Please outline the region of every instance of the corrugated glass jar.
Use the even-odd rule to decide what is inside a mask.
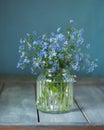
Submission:
[[[47,70],[40,75],[37,79],[36,100],[37,109],[44,112],[53,113],[62,113],[69,112],[73,107],[73,84],[74,80],[72,76],[68,73],[69,72],[63,69],[54,73],[49,69],[50,70]]]

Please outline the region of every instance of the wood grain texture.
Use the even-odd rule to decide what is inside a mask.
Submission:
[[[36,76],[30,75],[0,75],[0,82],[11,83],[24,83],[22,82],[29,83],[35,83],[36,81]],[[94,86],[97,85],[99,86],[104,85],[104,77],[100,78],[102,77],[98,78],[100,77],[89,77],[91,78],[87,77],[78,77],[76,80],[78,81],[75,83],[77,86],[86,85],[84,84],[88,85],[92,85],[93,83]]]
[[[0,75],[0,82],[11,83],[16,83],[14,84],[21,83],[35,83],[36,79],[36,77],[32,75]]]
[[[82,109],[82,110],[87,116],[91,124],[102,125],[104,125],[104,87],[102,86],[103,87],[95,86],[97,87],[92,86],[88,87],[89,86],[82,86],[80,87],[76,87],[75,90],[75,97],[78,103]]]
[[[104,130],[104,127],[99,127],[95,126],[97,127],[92,127],[88,126],[86,127],[87,126],[81,127],[83,126],[79,127],[68,127],[62,126],[64,127],[60,126],[62,127],[59,126],[55,127],[50,126],[52,127],[48,126],[50,127],[36,127],[36,130]]]
[[[13,127],[9,126],[5,127],[4,125],[4,127],[0,127],[0,130],[104,130],[104,127],[102,126],[98,126],[100,127],[96,126],[90,127],[92,126],[88,127],[90,126],[86,127],[87,126],[83,127],[59,127],[61,126],[53,127],[54,126],[45,127],[41,126],[43,127],[27,127],[23,126],[25,127],[21,126],[23,127],[19,126],[11,126]]]
[[[37,120],[37,115],[35,106],[35,102],[34,87],[30,85],[29,86],[25,84],[24,86],[18,85],[10,85],[10,84],[5,86],[3,91],[0,97],[0,125],[27,125],[25,126],[30,125],[35,125],[35,124]]]
[[[78,104],[78,105],[75,104],[74,103],[74,108],[71,112],[63,114],[60,116],[56,114],[48,114],[40,112],[39,113],[40,122],[36,121],[38,120],[37,115],[35,104],[35,96],[34,87],[35,81],[33,77],[33,79],[21,78],[21,76],[18,80],[18,76],[15,80],[15,77],[9,78],[6,80],[4,79],[0,79],[1,84],[0,85],[0,89],[2,89],[2,93],[1,92],[0,99],[0,130],[64,130],[104,130],[104,78],[84,78],[78,79],[78,81],[74,90],[75,100],[76,100]],[[90,124],[87,123],[83,114],[84,112],[90,123]],[[79,105],[83,113],[80,112],[78,107],[77,106]],[[3,86],[2,82],[6,83],[4,85],[5,85],[3,89],[2,88]]]
[[[44,113],[39,111],[39,116],[40,120],[39,125],[74,125],[72,126],[77,125],[79,124],[77,123],[81,124],[79,123],[83,124],[87,124],[87,122],[85,118],[84,117],[75,103],[74,102],[73,110],[69,111],[71,112],[60,114],[54,114]]]
[[[38,130],[36,128],[28,126],[29,127],[23,126],[0,126],[0,130]]]

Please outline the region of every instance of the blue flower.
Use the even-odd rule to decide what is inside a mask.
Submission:
[[[61,34],[57,34],[56,37],[57,41],[64,41],[64,35],[60,33]]]
[[[76,30],[73,31],[71,37],[72,35],[74,39],[78,34],[78,31]]]
[[[52,67],[51,70],[52,74],[54,72],[56,72],[56,68],[54,67]]]
[[[57,53],[54,51],[52,52],[52,56],[56,56]]]
[[[85,62],[87,66],[90,66],[90,62],[86,57]]]
[[[23,42],[22,37],[20,40],[20,44],[24,43]]]
[[[26,58],[22,61],[25,63],[30,63],[30,60]]]
[[[42,42],[44,43],[44,47],[47,47],[48,43],[46,42]]]
[[[56,52],[52,47],[51,56],[53,56],[51,57],[56,56],[57,53]]]
[[[35,61],[33,61],[33,65],[32,63],[33,67],[38,67],[39,69],[39,63]]]
[[[55,40],[52,38],[50,38],[49,41],[52,42]]]
[[[74,20],[71,19],[69,22],[72,24],[73,22],[74,24]]]
[[[23,64],[22,62],[18,62],[17,67],[18,68],[24,69]]]
[[[42,50],[40,50],[38,54],[39,57],[45,56],[46,58],[47,54]]]
[[[67,40],[63,43],[66,45],[68,45],[68,41]]]
[[[46,47],[42,50],[40,50],[40,52],[38,54],[39,57],[47,57],[47,50],[46,52],[47,47]]]
[[[60,65],[56,62],[54,63],[53,61],[53,66],[56,68],[60,67],[58,66]]]
[[[30,43],[29,42],[27,44],[29,49],[29,51],[32,47]]]
[[[79,55],[76,55],[75,58],[76,62],[79,62],[80,60],[80,59]]]
[[[60,32],[61,28],[60,26],[57,30],[57,32]]]
[[[46,37],[46,34],[43,34],[42,37],[43,41]]]
[[[77,70],[77,64],[71,64],[71,67],[74,69],[72,70]]]
[[[49,61],[49,64],[53,64],[53,61]]]
[[[58,55],[61,60],[63,57],[63,56],[64,55],[60,54]]]
[[[17,67],[18,68],[20,68],[22,64],[23,63],[18,62]]]
[[[38,45],[38,41],[34,41],[33,44],[34,45]]]
[[[25,56],[26,52],[22,51],[24,52],[21,52],[21,56],[19,57],[23,58]]]
[[[81,44],[79,45],[83,44],[84,40],[81,36],[77,41],[77,44]]]
[[[55,33],[53,32],[52,31],[51,36],[55,36]]]
[[[90,65],[90,69],[89,67],[88,72],[93,72],[95,67],[94,63],[93,61]]]
[[[52,32],[53,33],[46,33],[42,35],[38,35],[37,33],[29,34],[23,39],[20,39],[20,44],[19,49],[20,57],[19,61],[17,65],[17,68],[21,68],[23,69],[29,65],[32,71],[32,73],[35,69],[36,68],[45,69],[43,68],[52,69],[52,72],[58,71],[59,67],[69,68],[67,69],[72,70],[78,71],[82,69],[86,71],[91,72],[95,69],[96,65],[94,61],[91,60],[87,53],[89,51],[84,51],[90,48],[90,44],[86,44],[83,37],[83,29],[77,29],[74,25],[74,20],[70,20],[70,22],[69,26],[66,30],[66,32],[61,29],[61,27],[57,28],[56,33]]]

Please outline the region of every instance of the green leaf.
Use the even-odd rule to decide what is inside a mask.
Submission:
[[[70,48],[74,50],[76,48],[72,45],[70,45]]]

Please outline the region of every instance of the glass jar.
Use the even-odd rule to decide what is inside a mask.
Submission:
[[[69,71],[64,70],[58,71],[54,73],[50,70],[46,70],[45,72],[40,75],[37,79],[37,84],[36,101],[37,109],[44,112],[53,113],[60,113],[69,112],[73,107],[73,84],[74,80],[72,76],[67,72]]]

